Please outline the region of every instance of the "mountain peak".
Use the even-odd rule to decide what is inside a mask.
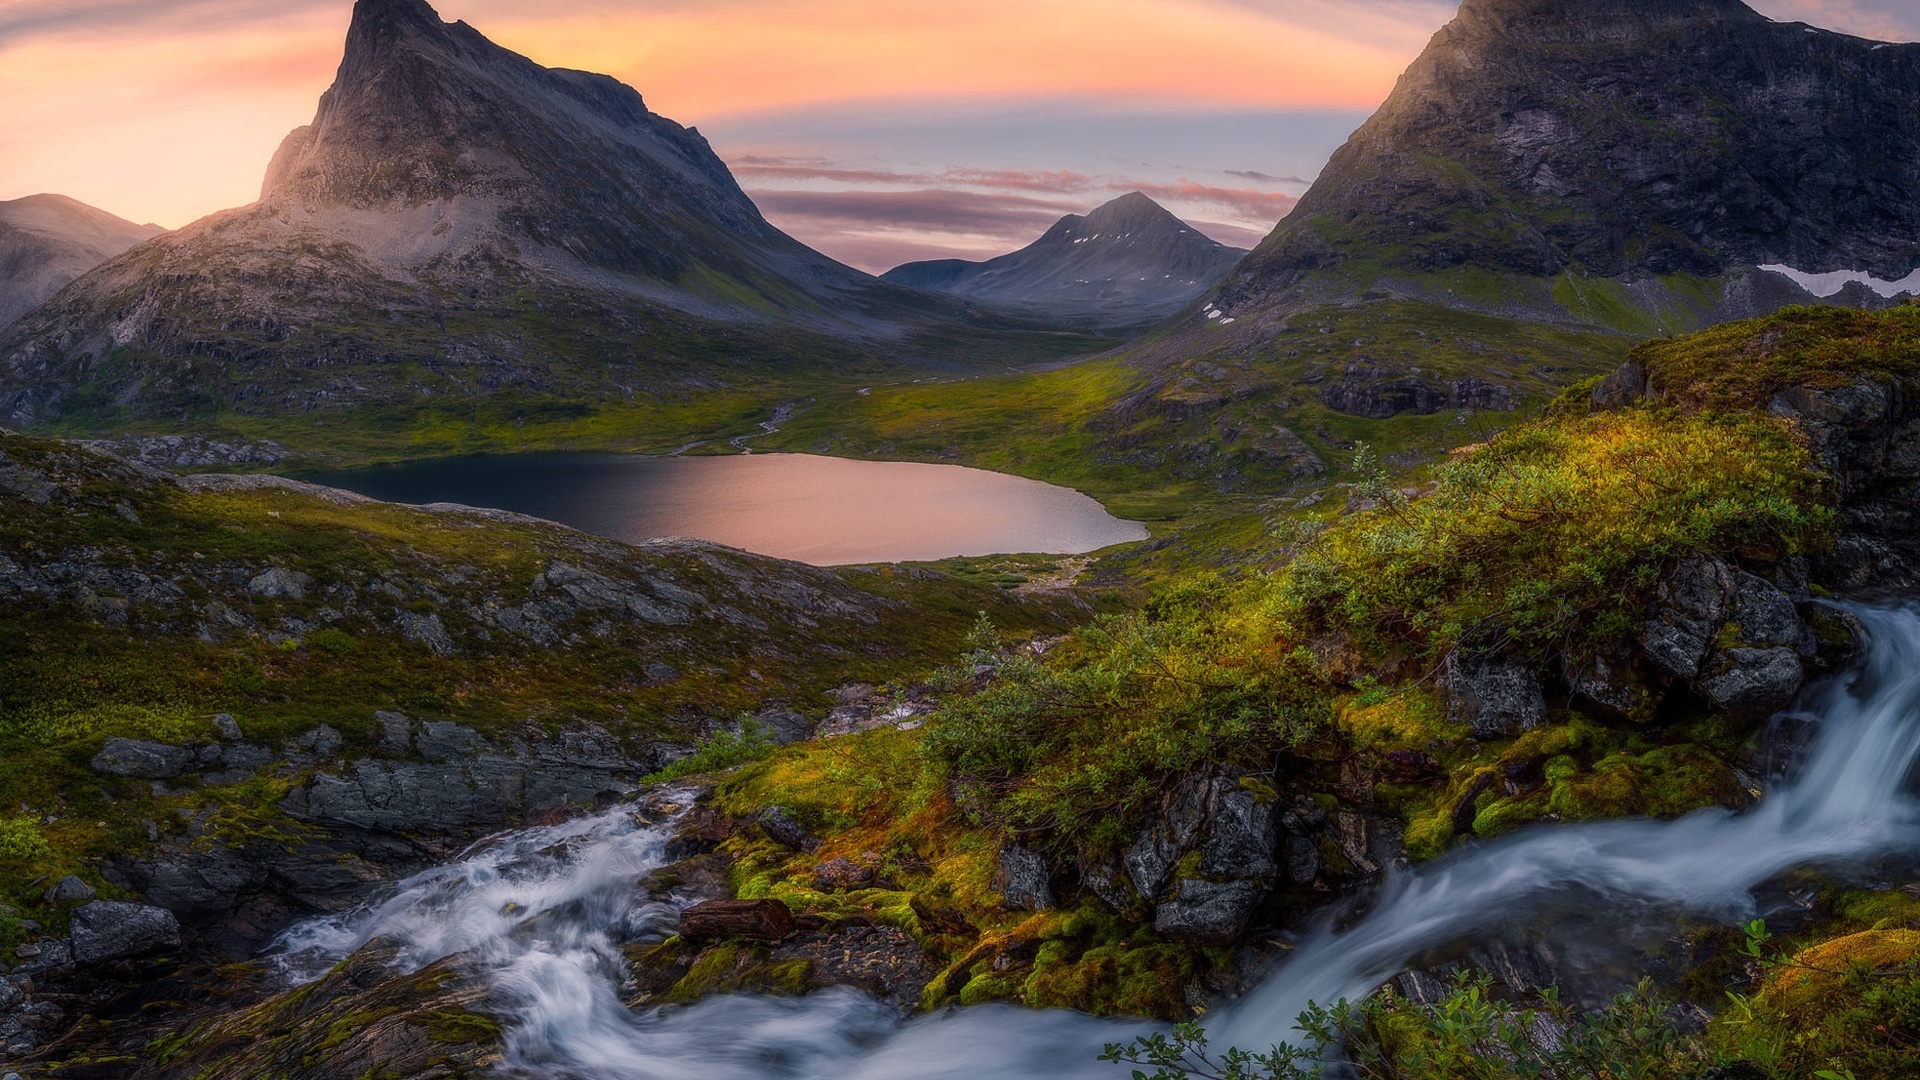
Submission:
[[[1146,225],[1172,223],[1180,228],[1187,228],[1181,221],[1154,200],[1142,192],[1134,191],[1112,200],[1089,212],[1084,219],[1085,226],[1097,231],[1119,228],[1128,228]]]
[[[1465,0],[1449,30],[1456,33],[1483,29],[1538,40],[1617,40],[1623,28],[1647,28],[1680,24],[1739,23],[1765,23],[1769,21],[1740,0]]]
[[[1464,0],[1457,17],[1464,20],[1489,19],[1565,19],[1587,21],[1615,18],[1620,16],[1663,17],[1692,20],[1715,18],[1764,19],[1741,0]]]
[[[1092,325],[1129,326],[1172,313],[1218,282],[1245,252],[1218,243],[1195,230],[1142,192],[1135,191],[1111,200],[1085,215],[1066,215],[1027,248],[983,262],[944,260],[904,264],[882,275],[884,281],[977,299],[1042,308],[1055,316],[1066,315]]]

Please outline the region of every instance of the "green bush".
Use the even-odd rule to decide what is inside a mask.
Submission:
[[[1266,656],[1268,642],[1247,639],[1229,586],[1216,580],[1190,585],[1148,605],[1142,613],[1097,619],[1044,658],[1022,651],[992,659],[993,681],[985,689],[952,702],[927,730],[928,755],[951,771],[965,806],[984,819],[1064,845],[1080,840],[1098,846],[1116,843],[1154,797],[1193,768],[1224,765],[1264,771],[1277,751],[1318,730],[1331,716],[1326,685],[1304,656]]]
[[[664,782],[691,776],[723,771],[764,758],[774,749],[775,744],[757,721],[747,717],[741,723],[738,731],[722,729],[699,743],[694,752],[646,778],[650,782]]]
[[[52,852],[47,840],[35,820],[23,817],[0,819],[0,862],[11,863],[26,863],[49,856]]]

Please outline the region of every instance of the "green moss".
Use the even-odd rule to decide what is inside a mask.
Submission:
[[[1920,931],[1901,929],[1859,932],[1804,949],[1773,969],[1754,998],[1738,999],[1715,1019],[1707,1036],[1723,1053],[1754,1061],[1772,1076],[1814,1076],[1820,1069],[1859,1080],[1901,1080],[1912,1075],[1915,1045],[1920,1045]]]
[[[1690,407],[1751,408],[1764,405],[1775,393],[1794,386],[1835,387],[1860,378],[1882,378],[1920,373],[1920,305],[1909,304],[1876,313],[1831,306],[1794,307],[1762,318],[1724,324],[1687,337],[1644,343],[1632,355],[1647,368],[1654,389],[1664,398]]]
[[[429,1038],[436,1042],[452,1044],[468,1044],[495,1041],[502,1035],[502,1029],[498,1022],[490,1017],[466,1011],[444,1010],[429,1014],[420,1021]]]

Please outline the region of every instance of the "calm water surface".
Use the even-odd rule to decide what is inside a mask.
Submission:
[[[1003,553],[1075,554],[1148,537],[1144,525],[1114,518],[1092,499],[1078,492],[1028,479],[955,466],[861,461],[791,454],[662,459],[618,454],[548,453],[441,460],[362,470],[307,474],[302,479],[390,501],[414,504],[448,502],[525,513],[632,543],[660,537],[691,537],[817,565],[924,560]]]

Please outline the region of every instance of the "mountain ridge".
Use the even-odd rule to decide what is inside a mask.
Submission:
[[[57,293],[64,286],[106,260],[166,230],[155,224],[137,224],[64,195],[38,194],[0,203],[0,330]]]
[[[1120,325],[1153,321],[1174,313],[1217,283],[1246,252],[1211,240],[1137,190],[1110,201],[1084,215],[1067,215],[1026,248],[985,261],[941,260],[903,264],[880,276],[885,281],[983,300],[1022,304],[1056,314]]]
[[[224,412],[280,417],[341,408],[427,410],[445,401],[534,400],[591,412],[609,402],[765,383],[768,372],[855,372],[964,358],[959,332],[983,335],[989,347],[1031,347],[1044,359],[1111,343],[994,309],[886,284],[812,250],[768,224],[700,133],[651,112],[637,91],[608,76],[545,67],[495,44],[465,23],[445,23],[424,0],[357,0],[337,75],[310,123],[288,134],[265,173],[259,202],[214,214],[98,267],[0,336],[0,417],[22,427],[70,421],[92,428],[146,419],[178,424]]]

